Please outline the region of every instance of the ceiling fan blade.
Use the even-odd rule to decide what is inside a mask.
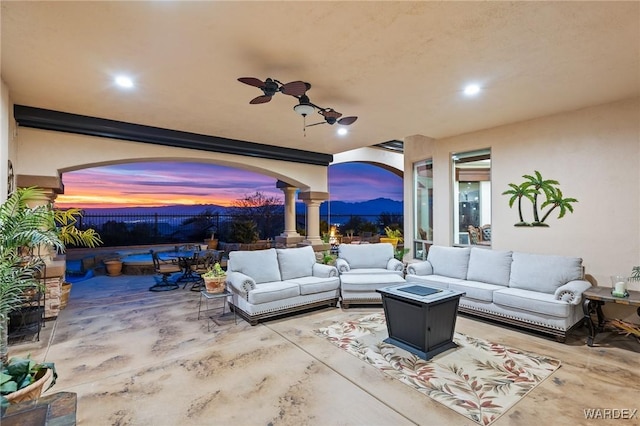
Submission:
[[[287,95],[298,97],[304,95],[307,90],[307,83],[300,81],[296,81],[284,84],[283,84],[280,89],[281,92]]]
[[[323,124],[327,124],[326,123],[325,121],[321,122],[320,122],[307,125],[304,127],[309,127]]]
[[[356,116],[348,116],[350,117],[345,117],[338,120],[338,124],[343,125],[349,125],[353,123],[357,120],[358,117]]]
[[[339,118],[343,115],[342,114],[330,108],[326,109],[324,109],[319,111],[319,113],[327,119],[334,119],[334,120]]]
[[[238,78],[238,81],[252,86],[259,87],[259,88],[265,86],[265,83],[260,80],[256,78],[250,77],[240,77],[242,78]]]
[[[250,104],[260,104],[269,102],[271,100],[271,96],[263,95],[255,98],[250,101]]]

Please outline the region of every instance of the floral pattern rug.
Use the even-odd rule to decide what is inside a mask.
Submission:
[[[524,352],[514,348],[461,334],[455,332],[454,341],[458,347],[437,355],[428,361],[395,346],[382,341],[388,337],[384,314],[373,314],[357,320],[334,324],[328,327],[314,330],[317,335],[325,338],[340,348],[368,363],[435,400],[481,425],[488,425],[497,419],[562,365],[559,360],[536,354]]]

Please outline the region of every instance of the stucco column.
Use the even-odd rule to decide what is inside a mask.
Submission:
[[[279,235],[285,238],[296,237],[300,237],[300,235],[296,229],[296,218],[295,195],[298,188],[292,186],[282,181],[277,181],[277,188],[281,189],[284,193],[284,231]]]
[[[54,202],[58,194],[64,193],[64,188],[60,177],[27,175],[17,175],[16,180],[16,186],[21,188],[34,187],[39,187],[44,191],[46,199],[40,200],[34,204],[38,205],[43,205]]]
[[[314,192],[310,191],[308,192],[301,192],[299,195],[299,199],[305,203],[307,210],[307,235],[304,243],[308,245],[323,245],[323,243],[320,234],[320,217],[319,208],[321,203],[329,198],[329,194],[326,192]]]

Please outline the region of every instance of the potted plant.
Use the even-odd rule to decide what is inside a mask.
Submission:
[[[204,280],[206,291],[210,293],[219,293],[223,292],[225,288],[225,284],[226,272],[222,268],[219,262],[216,262],[207,272],[201,275],[202,279]]]
[[[333,254],[329,251],[328,250],[323,252],[318,252],[316,255],[317,262],[327,265],[335,266],[337,255]]]
[[[52,378],[51,382],[44,392],[55,385],[57,378],[57,372],[53,363],[37,363],[28,356],[24,358],[13,357],[0,371],[0,395],[2,408],[3,412],[10,403],[15,403],[38,398],[43,391],[43,387],[50,378]]]
[[[114,257],[112,258],[106,259],[102,262],[105,264],[107,275],[112,276],[118,276],[122,274],[122,270],[123,264],[122,260],[118,257]]]
[[[384,228],[386,237],[381,237],[380,240],[381,243],[391,243],[395,250],[398,243],[403,243],[403,235],[402,230],[398,228],[394,229],[388,226]]]
[[[394,251],[394,258],[398,260],[403,262],[404,256],[411,250],[407,248],[396,248]]]
[[[212,250],[216,250],[218,246],[218,239],[215,238],[215,232],[212,232],[210,238],[204,240],[205,244],[207,244],[207,249]]]
[[[59,252],[64,252],[65,242],[81,242],[90,248],[102,242],[95,230],[81,231],[75,228],[75,218],[78,214],[77,210],[56,211],[50,204],[40,204],[46,198],[44,190],[33,187],[16,189],[0,206],[0,278],[0,363],[6,364],[8,352],[8,322],[9,314],[22,306],[28,291],[35,289],[42,290],[41,282],[37,277],[43,268],[46,259],[33,253],[44,247]],[[31,206],[38,203],[41,205]]]

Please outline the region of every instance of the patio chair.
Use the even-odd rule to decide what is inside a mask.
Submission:
[[[193,268],[194,272],[201,274],[205,273],[212,268],[216,263],[221,261],[224,252],[216,250],[208,250],[203,253],[199,257]]]
[[[191,270],[199,277],[202,273],[203,274],[212,269],[216,262],[220,262],[222,257],[223,252],[215,250],[208,250],[204,252],[201,252],[198,256],[194,258],[194,262],[191,266]],[[190,290],[197,291],[201,289],[204,282],[203,278],[199,278],[197,282],[194,282]]]
[[[175,261],[167,261],[160,259],[158,253],[151,250],[150,253],[151,253],[154,267],[154,272],[162,277],[161,281],[155,284],[149,288],[149,291],[165,291],[178,289],[179,285],[174,282],[170,282],[168,278],[174,273],[181,272],[181,268]]]

